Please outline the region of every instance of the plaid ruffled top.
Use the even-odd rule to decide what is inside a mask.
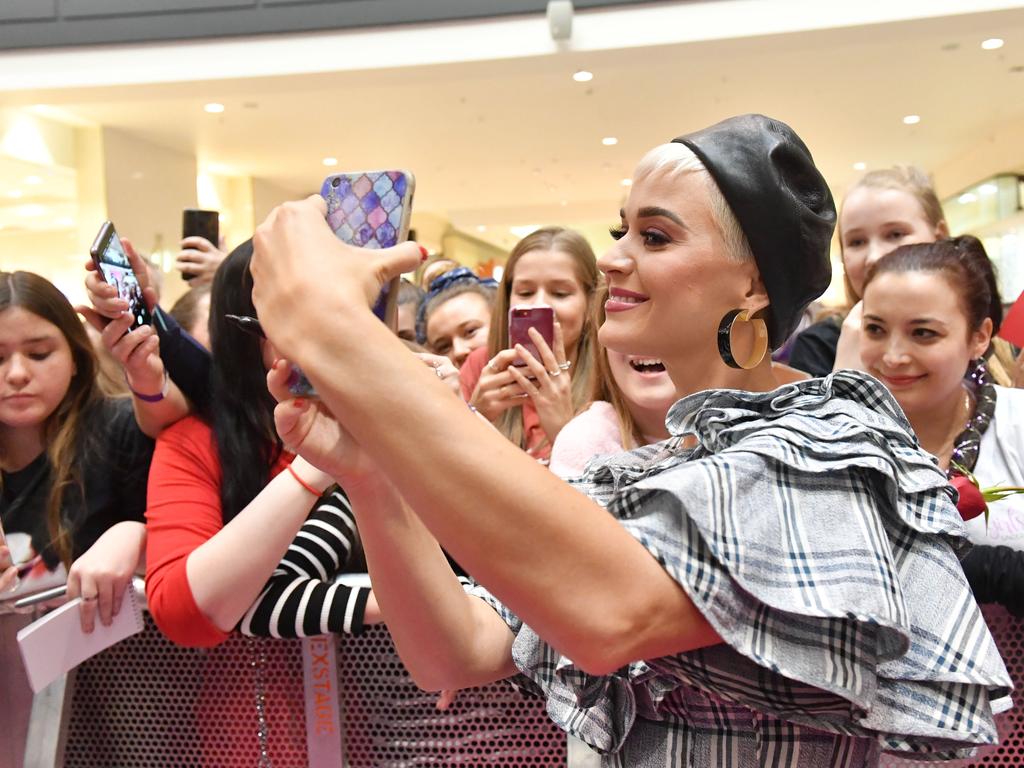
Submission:
[[[697,393],[677,402],[668,414],[669,441],[594,461],[574,484],[612,512],[680,584],[723,639],[722,644],[674,656],[635,662],[609,676],[589,676],[552,648],[480,586],[472,590],[495,607],[516,635],[512,655],[522,674],[515,682],[547,698],[548,713],[559,726],[606,754],[605,765],[638,767],[871,766],[886,749],[944,758],[997,739],[992,714],[1009,707],[1009,677],[959,566],[957,551],[965,545],[964,530],[943,473],[919,445],[897,403],[883,386],[867,375],[844,371],[762,393],[720,390]],[[697,448],[682,449],[682,436],[697,435]]]

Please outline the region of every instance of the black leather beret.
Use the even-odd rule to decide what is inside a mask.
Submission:
[[[727,119],[708,128],[678,137],[674,141],[690,148],[707,168],[737,219],[750,245],[771,302],[766,320],[772,349],[781,346],[795,328],[805,307],[824,292],[831,280],[830,243],[836,221],[835,205],[829,189],[802,140],[788,125],[762,115],[748,114]]]

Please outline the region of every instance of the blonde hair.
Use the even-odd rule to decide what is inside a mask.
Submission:
[[[499,351],[508,348],[508,314],[511,302],[511,291],[517,262],[528,253],[536,251],[555,251],[570,256],[574,263],[575,275],[587,299],[587,308],[577,347],[576,363],[572,372],[572,400],[574,413],[578,413],[590,400],[596,352],[596,327],[591,309],[600,276],[593,251],[586,239],[574,230],[560,227],[546,227],[537,230],[520,240],[510,254],[496,293],[488,341],[488,355],[493,358]],[[526,439],[521,408],[510,408],[500,415],[495,425],[510,441],[526,449]]]
[[[674,178],[691,173],[705,174],[707,182],[708,202],[712,217],[726,245],[727,257],[739,262],[754,261],[754,256],[748,240],[737,219],[713,178],[702,162],[690,148],[680,143],[670,143],[657,146],[651,150],[641,159],[634,172],[634,180],[638,181],[661,172],[670,178]]]
[[[843,203],[855,191],[862,188],[903,191],[912,196],[919,204],[929,226],[935,229],[945,226],[945,219],[942,207],[930,178],[924,170],[912,165],[895,165],[889,168],[870,171],[860,178],[847,192]],[[853,287],[844,271],[844,284],[847,294],[850,307],[862,298]],[[843,253],[842,218],[842,206],[838,218],[837,234],[841,253]]]

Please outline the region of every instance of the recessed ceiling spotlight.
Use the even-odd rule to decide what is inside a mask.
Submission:
[[[969,192],[963,194],[958,197],[958,202],[962,204],[969,204],[973,203],[977,201],[977,196],[974,194]]]
[[[477,226],[476,228],[478,232],[482,233],[487,231],[487,226],[482,224]]]
[[[983,195],[989,196],[995,194],[998,190],[997,186],[992,183],[986,183],[979,186],[978,191]]]
[[[605,146],[615,146],[618,142],[618,138],[610,136],[602,138],[602,144]]]
[[[858,171],[862,171],[866,169],[866,163],[859,161],[854,163],[853,164],[853,169]]]
[[[220,103],[212,102],[204,105],[204,111],[211,114],[216,114],[223,113],[225,109],[224,105]]]
[[[903,117],[903,123],[907,125],[912,125],[917,124],[921,121],[921,117],[919,115],[911,114]]]
[[[621,186],[626,187],[628,187],[632,185],[632,179],[630,178],[625,178],[620,181]]]
[[[594,76],[592,72],[585,70],[579,70],[573,74],[573,80],[577,82],[588,82],[592,80]]]
[[[985,50],[996,50],[1004,46],[1004,40],[999,38],[989,38],[981,42],[981,48]]]
[[[334,157],[325,157],[322,161],[322,165],[329,167],[333,167],[338,165],[338,159]]]
[[[36,175],[31,175],[26,177],[23,181],[26,185],[38,185],[42,183],[42,178]]]

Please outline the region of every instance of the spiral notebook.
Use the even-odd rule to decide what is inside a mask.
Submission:
[[[60,676],[94,655],[143,630],[144,626],[141,610],[134,587],[129,583],[119,612],[108,626],[103,625],[97,616],[93,632],[87,634],[81,630],[79,607],[82,601],[77,598],[50,612],[17,633],[17,638],[29,682],[34,692],[38,693]]]

